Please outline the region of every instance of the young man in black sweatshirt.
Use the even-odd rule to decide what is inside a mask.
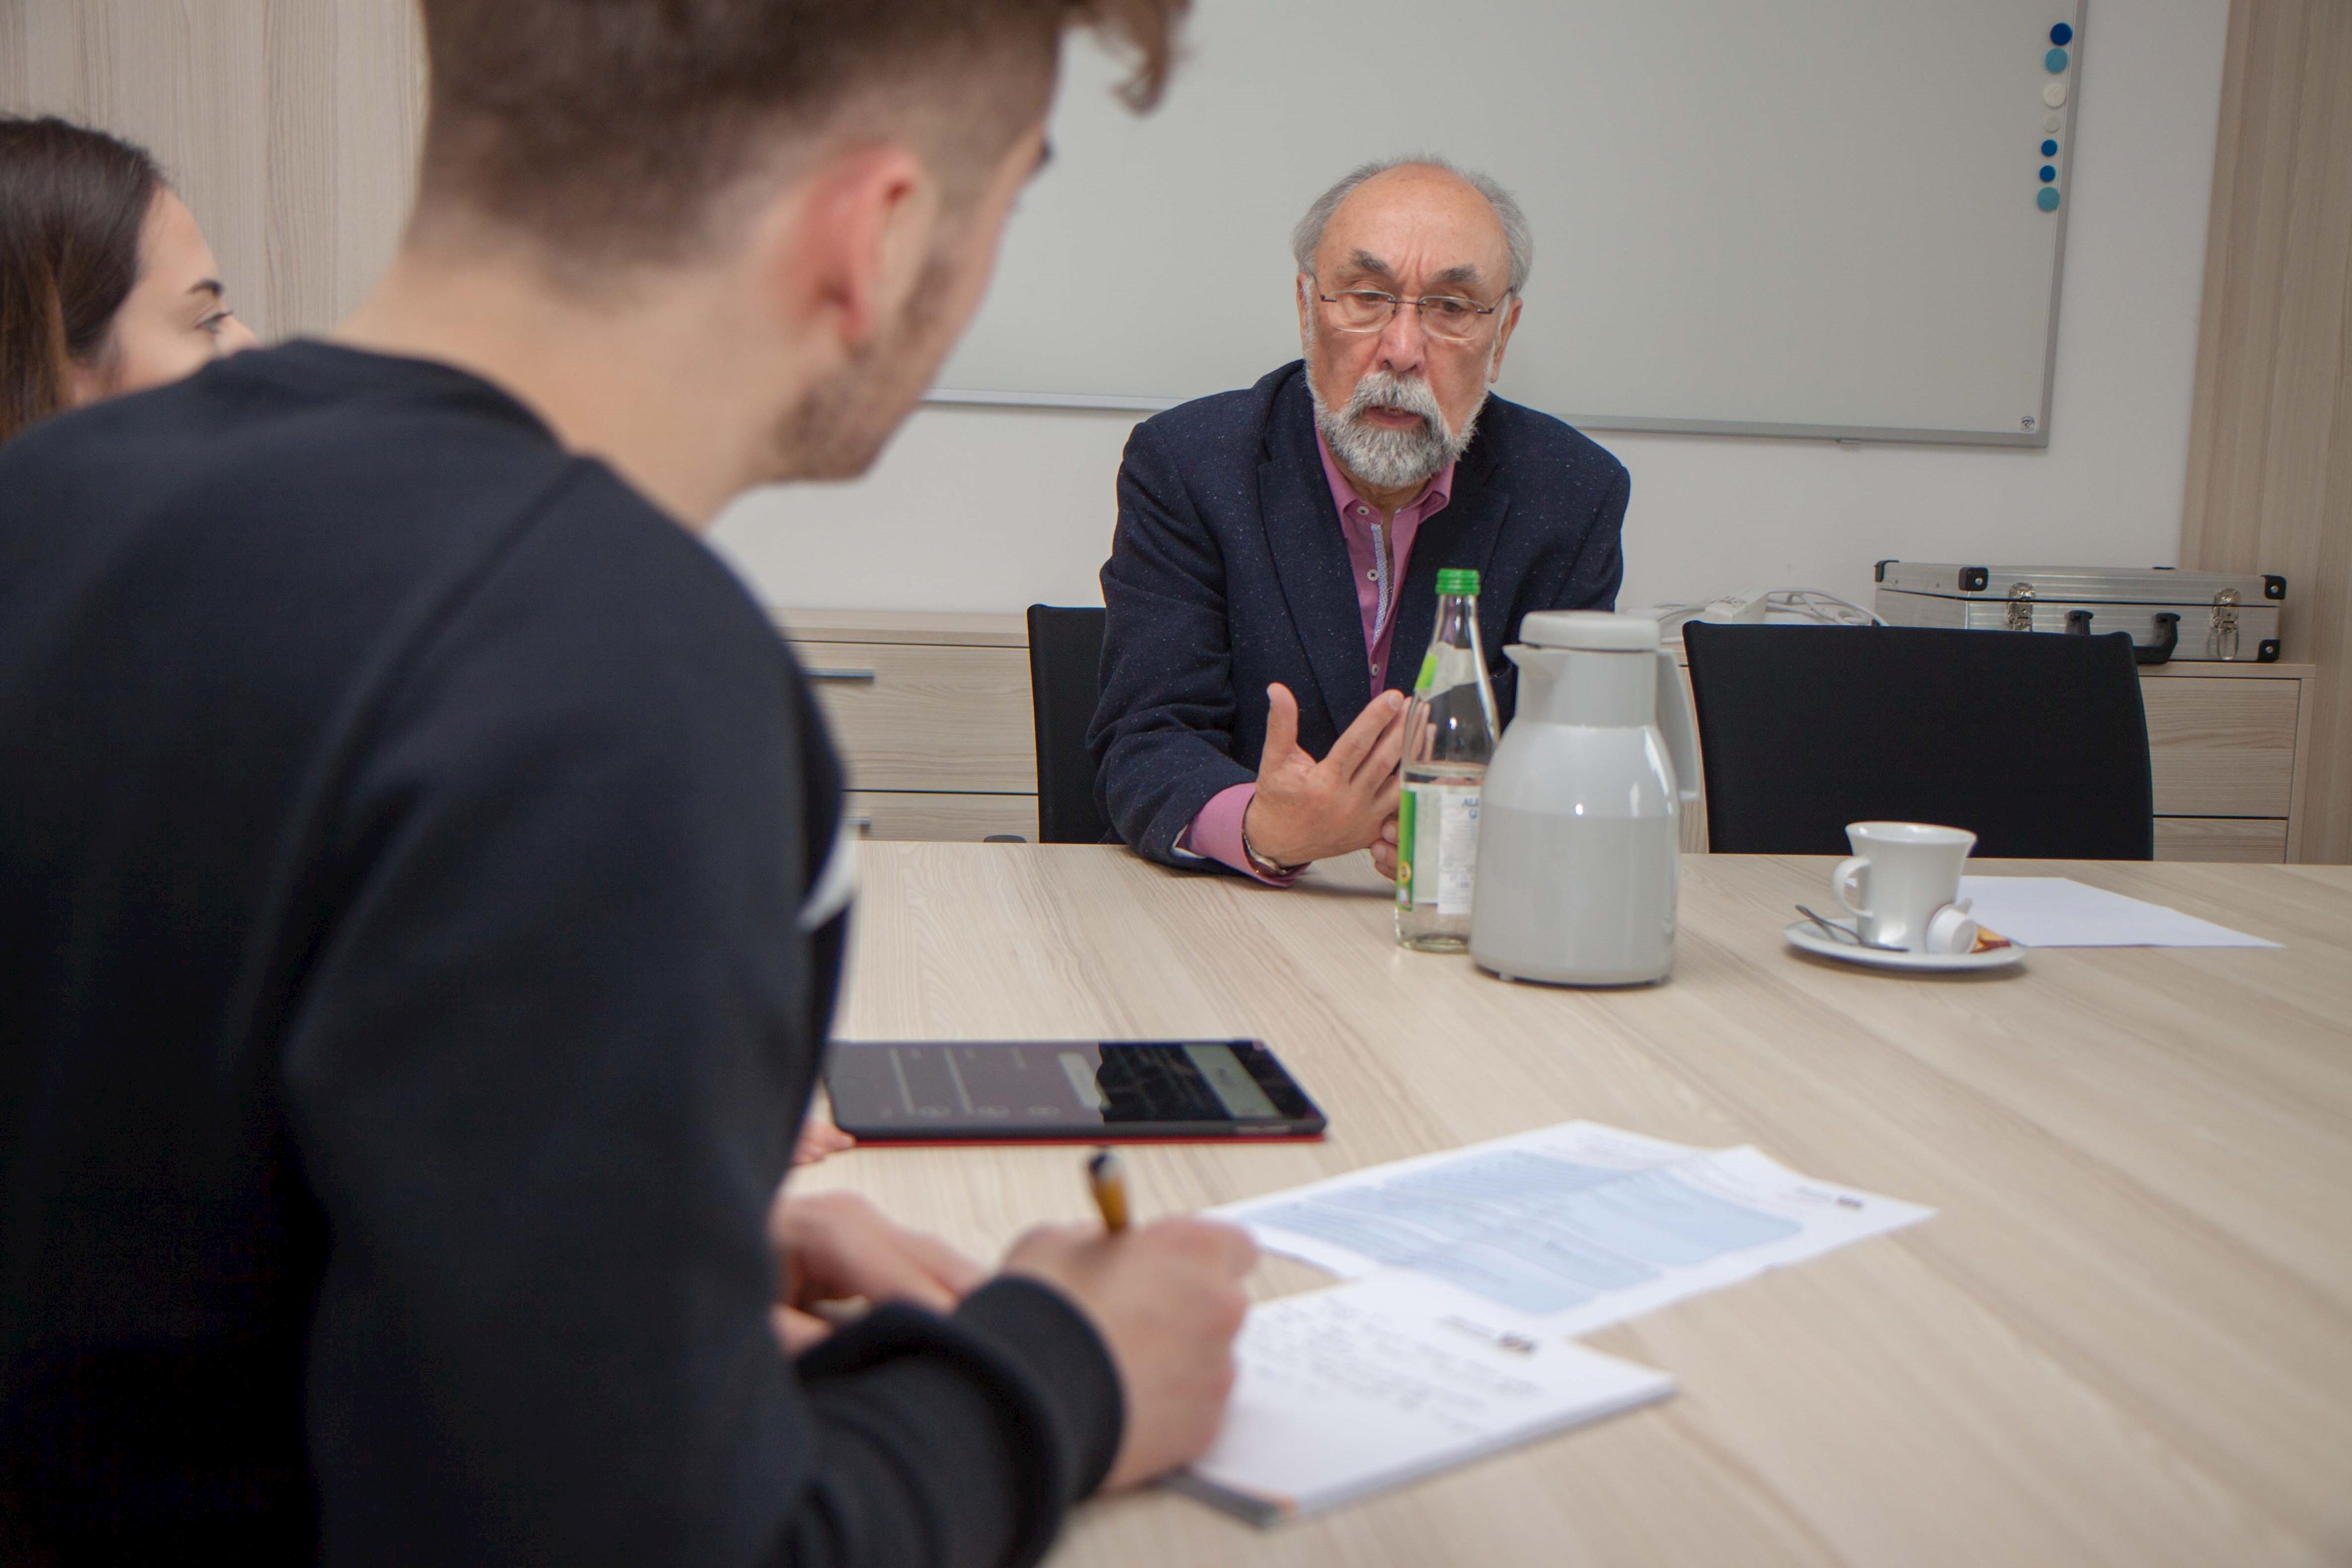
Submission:
[[[37,428],[0,454],[0,1558],[425,1563],[989,1563],[1034,1561],[1077,1496],[1153,1476],[1205,1447],[1223,1409],[1250,1246],[1230,1228],[1179,1219],[1112,1239],[1069,1227],[1024,1236],[993,1278],[855,1201],[777,1198],[830,1017],[848,883],[836,858],[842,779],[799,674],[754,601],[696,537],[749,486],[861,472],[920,392],[980,299],[1012,200],[1040,161],[1059,35],[1073,21],[1109,27],[1139,53],[1139,99],[1159,89],[1181,0],[424,0],[434,84],[418,206],[395,266],[343,329]],[[862,1295],[877,1310],[834,1333],[801,1307]]]

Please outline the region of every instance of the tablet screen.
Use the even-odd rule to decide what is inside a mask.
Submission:
[[[837,1124],[860,1138],[1073,1137],[1131,1135],[1220,1135],[1244,1133],[1303,1134],[1320,1130],[1323,1119],[1269,1051],[1251,1040],[1200,1041],[838,1042],[828,1058],[826,1082]]]

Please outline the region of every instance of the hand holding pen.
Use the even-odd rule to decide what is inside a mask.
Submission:
[[[1216,1434],[1234,1378],[1232,1343],[1248,1307],[1241,1281],[1255,1260],[1255,1248],[1246,1233],[1228,1224],[1184,1215],[1133,1225],[1131,1196],[1118,1155],[1104,1149],[1088,1161],[1084,1172],[1102,1224],[1039,1227],[1018,1240],[1005,1260],[1005,1272],[1030,1275],[1054,1287],[1084,1313],[1106,1346],[1120,1380],[1126,1420],[1119,1449],[1105,1484],[1109,1490],[1139,1483],[1198,1457]]]
[[[1102,1217],[1107,1233],[1116,1236],[1128,1228],[1129,1213],[1123,1163],[1114,1150],[1106,1147],[1097,1151],[1088,1160],[1087,1172],[1091,1194]]]

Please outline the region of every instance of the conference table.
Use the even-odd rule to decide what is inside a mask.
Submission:
[[[1467,959],[1398,948],[1386,889],[1363,857],[1318,868],[1288,891],[1160,868],[1109,846],[866,844],[841,1039],[1261,1038],[1275,1049],[1331,1118],[1320,1144],[1139,1146],[1128,1158],[1139,1213],[1199,1209],[1399,1158],[1580,1118],[1695,1145],[1751,1145],[1810,1176],[1935,1207],[1927,1222],[1635,1319],[1585,1342],[1678,1377],[1675,1397],[1310,1520],[1263,1531],[1160,1490],[1082,1504],[1051,1563],[1146,1568],[1175,1563],[2237,1564],[2352,1562],[2352,867],[1973,862],[1972,873],[2070,876],[2284,943],[2283,949],[2035,949],[2012,970],[1930,978],[1859,969],[1798,953],[1780,936],[1798,900],[1819,904],[1831,860],[1685,856],[1675,973],[1655,988],[1581,991],[1500,982]],[[1034,1222],[1092,1218],[1077,1151],[1039,1147],[859,1148],[798,1174],[801,1187],[847,1186],[986,1257]],[[1268,1258],[1251,1280],[1261,1299],[1329,1282],[1307,1265]]]

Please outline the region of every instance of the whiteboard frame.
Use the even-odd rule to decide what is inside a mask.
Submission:
[[[1546,412],[1580,430],[1889,444],[2046,450],[2050,441],[2067,227],[2075,199],[2072,170],[2086,66],[2083,50],[2088,0],[2076,0],[2074,9],[2070,78],[2062,136],[2059,186],[2062,194],[2052,266],[2048,325],[2037,428],[2032,434],[1895,427],[1821,425],[1786,423],[1693,420]],[[977,406],[1148,413],[1162,412],[1198,399],[1151,395],[994,391],[934,387],[924,393],[923,402],[941,406]]]

